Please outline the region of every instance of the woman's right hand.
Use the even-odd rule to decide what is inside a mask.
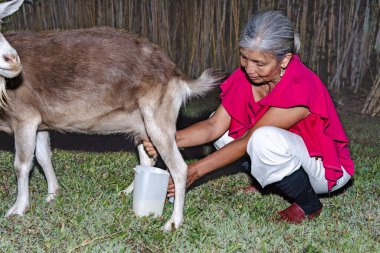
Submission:
[[[152,142],[148,139],[144,139],[143,142],[143,144],[144,148],[150,157],[156,158],[158,154],[158,153]]]

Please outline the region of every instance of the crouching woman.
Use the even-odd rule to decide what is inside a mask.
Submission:
[[[208,156],[189,165],[187,186],[191,185],[194,181],[210,172],[221,168],[241,158],[247,153],[250,158],[250,172],[263,187],[274,183],[291,202],[289,207],[278,212],[278,218],[284,222],[299,223],[308,218],[316,218],[323,208],[318,194],[334,191],[345,185],[354,174],[354,164],[350,157],[347,138],[331,99],[326,88],[317,76],[302,63],[298,55],[300,44],[298,36],[294,33],[291,21],[279,11],[269,11],[256,14],[247,23],[239,41],[240,55],[240,65],[221,86],[221,95],[222,103],[210,118],[177,132],[176,139],[178,147],[186,147],[204,144],[217,139],[223,136],[231,141],[218,140],[222,147]],[[151,143],[147,140],[143,143],[149,155],[157,154]],[[175,195],[172,183],[169,187],[169,195]],[[224,135],[228,131],[228,136]]]

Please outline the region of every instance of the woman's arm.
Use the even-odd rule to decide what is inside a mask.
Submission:
[[[297,107],[286,109],[271,107],[253,127],[242,137],[228,144],[219,150],[196,162],[189,165],[188,179],[187,186],[191,185],[196,180],[200,177],[210,172],[236,161],[246,153],[246,147],[253,132],[258,128],[262,126],[275,126],[284,129],[288,129],[304,118],[308,116],[310,113],[308,109],[304,107]],[[169,188],[169,196],[174,193]]]
[[[178,147],[190,147],[204,144],[212,141],[218,138],[224,134],[228,130],[231,118],[227,112],[221,104],[212,116],[207,119],[200,122],[194,124],[184,129],[177,131],[176,136],[176,142]]]
[[[177,131],[176,136],[176,142],[178,147],[188,147],[200,145],[210,142],[218,138],[224,134],[228,130],[231,118],[227,112],[221,104],[215,112],[211,117],[203,121],[199,122],[181,130]],[[153,157],[157,156],[157,151],[153,145],[149,140],[143,140],[144,147],[147,152],[149,156]]]

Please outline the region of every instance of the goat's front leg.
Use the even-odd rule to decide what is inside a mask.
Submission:
[[[46,203],[52,201],[59,192],[59,188],[58,181],[55,174],[52,164],[51,159],[51,153],[49,133],[45,131],[41,132],[37,132],[36,145],[36,157],[38,162],[41,166],[44,172],[45,176],[47,180],[48,188],[48,195],[46,199]]]
[[[137,147],[139,155],[140,163],[140,165],[151,166],[153,166],[155,162],[155,160],[154,158],[150,158],[148,154],[147,154],[143,145],[144,144],[139,144]],[[134,181],[132,181],[132,183],[124,190],[119,193],[122,194],[123,194],[127,195],[132,193],[133,191],[134,185]]]
[[[32,167],[32,163],[33,157],[36,141],[36,131],[37,127],[30,126],[16,127],[14,132],[15,138],[15,146],[16,152],[14,164],[15,169],[17,177],[17,181],[18,189],[17,199],[15,203],[6,213],[6,217],[13,215],[22,215],[26,213],[29,207],[29,174]]]

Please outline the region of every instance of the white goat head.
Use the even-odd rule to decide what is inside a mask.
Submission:
[[[7,95],[6,94],[6,83],[4,78],[12,78],[20,74],[22,67],[19,57],[16,51],[7,41],[1,33],[0,36],[0,109],[3,108],[6,102]],[[14,0],[6,2],[0,4],[0,20],[3,18],[12,14],[19,9],[24,0]]]

